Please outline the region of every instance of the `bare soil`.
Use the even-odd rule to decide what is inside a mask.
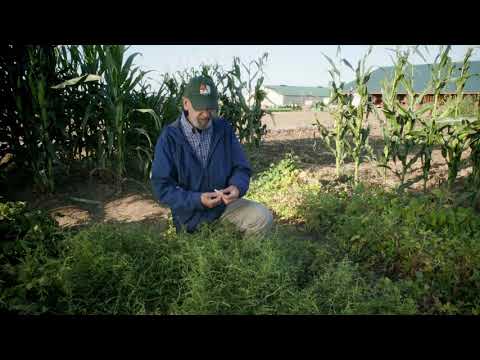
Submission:
[[[253,156],[257,156],[260,166],[255,170],[260,171],[269,166],[267,162],[278,162],[286,152],[292,152],[297,156],[304,173],[304,177],[311,182],[325,182],[332,181],[336,178],[335,169],[335,159],[319,138],[319,130],[313,125],[317,120],[327,128],[333,127],[333,118],[325,112],[298,111],[300,112],[285,112],[273,114],[273,119],[268,115],[264,117],[263,121],[267,126],[268,132],[260,150]],[[360,166],[360,176],[363,181],[392,188],[398,185],[398,178],[388,170],[386,177],[383,169],[372,162],[365,161]],[[432,156],[432,162],[430,174],[430,179],[427,184],[427,188],[437,187],[447,180],[447,166],[439,149],[434,149]],[[375,153],[381,153],[383,149],[381,123],[385,119],[372,114],[368,119],[370,127],[369,143],[374,149]],[[416,162],[413,173],[406,177],[406,181],[412,183],[411,190],[416,191],[423,190],[422,170],[420,161]],[[344,168],[344,174],[353,176],[354,164],[347,159]],[[460,183],[472,170],[467,167],[462,169],[458,176]],[[393,164],[389,166],[400,169],[400,164]],[[464,158],[468,158],[469,152],[465,152]]]
[[[134,183],[124,183],[120,190],[115,184],[106,182],[95,177],[89,178],[87,174],[70,177],[66,183],[58,184],[56,192],[48,195],[36,194],[31,188],[25,189],[9,194],[9,200],[26,201],[30,208],[37,208],[46,210],[58,223],[62,227],[75,227],[92,223],[119,222],[141,222],[156,223],[164,229],[170,212],[167,208],[161,206],[154,200],[153,196],[142,187],[138,186]]]

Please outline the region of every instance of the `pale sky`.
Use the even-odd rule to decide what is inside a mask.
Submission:
[[[160,80],[159,74],[176,72],[193,67],[199,67],[201,63],[210,64],[218,63],[228,70],[231,66],[234,56],[240,57],[241,61],[247,63],[252,60],[258,59],[263,53],[267,52],[269,56],[264,68],[265,74],[264,85],[321,86],[327,86],[330,80],[328,61],[323,57],[322,52],[335,60],[338,45],[132,45],[128,53],[139,52],[143,55],[135,58],[135,64],[140,66],[142,70],[156,70],[146,76],[153,79],[152,84]],[[389,55],[393,53],[386,48],[394,48],[398,45],[375,45],[367,61],[367,66],[390,66],[392,63]],[[341,49],[341,57],[346,58],[354,67],[368,49],[369,45],[343,45]],[[480,60],[480,49],[478,45],[453,45],[450,54],[454,61],[461,61],[465,53],[470,46],[475,48],[474,54],[470,60]],[[438,46],[428,46],[430,55],[421,48],[428,63],[432,62],[438,53]],[[353,80],[354,76],[353,72],[344,65],[341,69],[343,81]],[[411,61],[415,64],[425,63],[418,55],[412,56]]]

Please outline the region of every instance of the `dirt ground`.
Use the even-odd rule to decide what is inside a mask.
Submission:
[[[169,215],[169,210],[159,205],[148,192],[132,187],[124,187],[123,191],[118,194],[112,184],[106,184],[96,181],[92,181],[88,184],[81,182],[72,182],[69,188],[73,190],[62,189],[51,195],[38,198],[30,203],[30,207],[46,209],[62,227],[70,227],[95,222],[155,222],[164,225]]]
[[[31,207],[46,209],[58,222],[63,227],[71,227],[90,223],[107,222],[154,222],[164,227],[171,211],[157,203],[148,189],[133,182],[124,184],[121,192],[116,192],[112,184],[86,174],[80,174],[76,177],[73,177],[59,187],[55,194],[46,196],[37,195],[28,190],[17,192],[12,200],[27,200]],[[318,130],[312,125],[316,115],[320,122],[326,126],[331,126],[333,119],[326,113],[300,112],[290,112],[288,113],[275,113],[272,120],[268,115],[263,120],[267,126],[268,132],[259,150],[249,152],[249,157],[253,165],[254,177],[260,172],[268,168],[270,164],[278,162],[289,152],[294,153],[302,170],[300,176],[305,182],[326,183],[335,180],[335,159],[321,144],[318,137]],[[399,182],[392,173],[385,178],[382,170],[373,163],[365,162],[360,167],[361,180],[389,187],[394,186]],[[428,187],[436,186],[446,180],[447,168],[439,150],[434,150],[431,177]],[[381,133],[378,119],[372,118],[370,122],[372,127],[370,142],[381,150]],[[421,191],[423,184],[419,177],[421,173],[420,162],[410,181],[417,180],[412,186],[412,191]],[[346,162],[345,169],[347,174],[353,174],[353,164]],[[467,176],[470,169],[461,169],[460,178]]]
[[[283,130],[314,129],[316,121],[317,120],[323,125],[328,127],[333,125],[333,117],[327,112],[301,111],[293,111],[291,112],[276,112],[270,115],[265,115],[262,119],[262,123],[266,125],[268,131]],[[379,120],[376,115],[369,115],[369,123],[371,127],[371,134],[373,137],[377,137],[381,136],[380,122],[384,120],[384,117],[380,115],[380,121]]]
[[[269,161],[276,162],[282,158],[286,152],[292,152],[297,155],[305,176],[311,182],[320,182],[332,181],[335,177],[335,159],[319,138],[319,132],[313,124],[317,118],[320,123],[328,128],[333,126],[333,119],[327,112],[316,112],[302,111],[300,112],[291,112],[273,113],[273,119],[268,115],[264,117],[263,123],[267,125],[268,132],[257,156],[259,162],[263,163],[262,158]],[[362,180],[392,188],[398,184],[398,178],[389,171],[385,177],[383,170],[374,163],[366,161],[360,165],[360,176]],[[428,188],[437,186],[447,180],[447,166],[440,150],[436,149],[432,153],[431,178],[427,184]],[[370,130],[369,142],[376,154],[383,151],[383,139],[381,127],[384,117],[371,114],[368,119]],[[422,173],[420,160],[416,162],[413,173],[405,180],[412,182],[411,189],[415,191],[423,190],[423,182],[420,178]],[[353,174],[354,167],[352,162],[347,161],[344,168],[346,174]],[[470,169],[466,168],[461,170],[458,176],[460,180],[470,173]],[[465,152],[464,158],[468,158],[469,152]],[[398,170],[400,164],[396,164]],[[389,166],[395,167],[394,163]]]

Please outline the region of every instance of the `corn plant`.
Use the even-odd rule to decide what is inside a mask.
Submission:
[[[358,184],[359,178],[359,167],[365,153],[372,151],[368,143],[369,129],[367,118],[372,108],[369,98],[367,84],[372,72],[372,67],[365,69],[365,62],[372,50],[372,46],[358,63],[356,70],[345,58],[341,61],[355,73],[355,84],[353,89],[345,89],[344,84],[340,78],[340,72],[334,62],[328,56],[324,55],[331,65],[330,73],[332,80],[331,84],[332,90],[328,108],[334,118],[334,128],[328,131],[316,118],[316,124],[320,131],[320,136],[325,142],[327,147],[334,155],[336,159],[336,173],[339,177],[341,173],[341,168],[347,156],[350,155],[354,162],[354,182]],[[358,98],[358,104],[354,102],[354,92]]]
[[[54,170],[60,166],[69,174],[70,167],[80,161],[86,160],[89,168],[113,170],[118,181],[125,174],[127,153],[152,152],[151,138],[158,135],[163,124],[169,121],[180,103],[178,82],[171,77],[166,78],[158,94],[148,94],[141,86],[138,92],[136,88],[145,74],[132,66],[136,53],[124,60],[125,46],[76,45],[60,46],[18,46],[9,45],[5,56],[0,56],[0,74],[2,103],[0,137],[1,154],[12,152],[16,166],[33,172],[37,188],[43,191],[54,191]],[[156,107],[154,112],[149,105]]]
[[[161,90],[159,90],[159,98],[158,107],[153,108],[158,114],[162,124],[162,126],[174,121],[182,109],[182,99],[185,83],[180,81],[174,76],[168,74],[163,75],[163,80]]]
[[[53,46],[46,46],[44,47],[29,47],[27,50],[28,55],[27,70],[25,75],[29,97],[23,98],[16,97],[17,109],[20,114],[26,115],[31,118],[23,117],[21,121],[26,128],[25,137],[25,143],[31,155],[31,159],[30,165],[33,172],[33,180],[37,186],[38,190],[50,192],[54,190],[55,185],[54,176],[54,162],[57,160],[55,138],[56,128],[55,101],[51,90],[47,84],[56,81],[55,66],[56,61]]]
[[[28,79],[30,89],[32,93],[32,97],[34,104],[38,112],[34,115],[38,119],[39,131],[37,139],[39,148],[37,161],[33,163],[33,168],[37,174],[34,178],[40,186],[44,186],[49,191],[53,191],[54,185],[53,162],[55,158],[55,153],[54,146],[50,138],[49,130],[55,121],[54,113],[51,112],[49,108],[50,107],[48,94],[47,79],[44,73],[40,73],[36,74],[29,74]],[[29,56],[32,63],[36,61],[43,61],[50,62],[50,60],[41,58],[45,55],[43,52],[37,53],[30,51]]]
[[[133,62],[138,53],[132,54],[125,60],[123,60],[128,47],[120,45],[83,47],[81,53],[74,47],[70,49],[70,58],[79,63],[79,68],[74,70],[80,71],[81,75],[54,87],[60,89],[74,85],[83,96],[91,95],[90,102],[82,102],[83,109],[76,112],[82,116],[71,124],[76,133],[74,149],[80,150],[82,146],[76,143],[86,135],[93,135],[94,143],[90,142],[88,146],[95,147],[94,151],[97,168],[113,169],[117,179],[121,179],[125,172],[126,152],[126,135],[129,130],[129,118],[135,109],[131,97],[135,88],[143,78],[146,73],[133,66]],[[89,119],[98,122],[87,130],[86,125]],[[103,108],[96,108],[97,100]],[[61,60],[65,63],[65,52]],[[97,115],[97,119],[92,119],[93,114]]]
[[[241,141],[254,146],[258,146],[262,138],[266,132],[266,125],[262,124],[261,120],[264,115],[270,113],[269,111],[262,109],[261,104],[265,98],[266,94],[262,87],[264,79],[263,72],[263,68],[268,58],[268,54],[264,53],[258,60],[251,61],[248,66],[241,62],[237,56],[233,60],[233,65],[231,70],[224,73],[220,73],[217,68],[215,72],[218,80],[220,103],[219,115],[231,122]],[[247,79],[243,81],[240,65],[244,69],[247,75]]]
[[[134,161],[141,173],[144,181],[148,179],[150,173],[154,149],[154,141],[159,135],[164,125],[173,119],[173,117],[178,115],[178,105],[173,111],[169,108],[172,99],[175,104],[178,94],[171,92],[171,88],[167,87],[169,79],[166,75],[165,80],[157,91],[151,91],[151,85],[144,82],[140,82],[140,89],[132,92],[129,101],[131,110],[128,116],[130,125],[126,136],[127,148],[127,154],[136,154],[136,161]]]
[[[473,51],[470,47],[465,56],[457,78],[451,80],[456,82],[456,88],[455,101],[445,108],[442,115],[447,116],[454,114],[453,121],[449,120],[444,124],[437,123],[438,127],[438,136],[441,148],[441,152],[446,161],[448,168],[448,186],[452,187],[456,179],[459,170],[460,170],[462,154],[469,148],[471,139],[470,135],[470,125],[468,120],[459,118],[459,108],[464,96],[464,88],[467,81],[473,75],[469,73],[469,60]],[[450,66],[447,73],[451,74]]]
[[[439,139],[442,155],[446,161],[448,168],[448,186],[452,187],[455,181],[461,165],[461,157],[465,150],[469,148],[470,144],[468,140],[468,137],[470,125],[467,120],[461,120],[461,123],[448,123],[439,127]]]
[[[54,187],[54,167],[57,162],[57,155],[58,146],[55,142],[57,131],[54,109],[56,102],[46,84],[56,79],[55,68],[54,46],[26,46],[12,45],[6,55],[5,71],[8,75],[6,85],[4,83],[2,104],[5,108],[5,124],[2,120],[1,128],[7,130],[2,138],[6,140],[8,150],[12,155],[17,168],[24,168],[32,177],[37,191],[52,191]]]
[[[471,177],[474,188],[480,189],[480,118],[480,112],[479,112],[476,120],[470,124],[469,130],[467,136],[469,140],[471,153],[470,156],[470,160],[472,167],[472,172]],[[480,190],[478,192],[480,196]]]
[[[468,96],[463,95],[457,106],[457,99],[456,94],[452,94],[452,95],[444,100],[441,106],[442,110],[444,110],[448,108],[452,110],[448,117],[457,118],[464,118],[468,117],[472,118],[476,118],[479,107],[478,95],[474,95],[472,94]],[[458,109],[455,115],[456,110],[454,109]],[[473,76],[476,74],[470,74]]]
[[[99,52],[105,80],[104,88],[105,104],[106,102],[105,115],[106,127],[104,135],[106,141],[105,148],[100,148],[101,153],[105,158],[107,164],[113,167],[117,180],[121,179],[125,172],[125,155],[126,145],[125,140],[127,127],[128,115],[131,109],[126,102],[127,98],[136,85],[141,81],[145,74],[137,68],[132,68],[133,60],[139,53],[131,54],[124,63],[124,56],[127,49],[124,45],[111,45],[102,47]]]
[[[82,46],[71,45],[58,47],[57,71],[65,81],[52,87],[57,91],[62,100],[57,110],[59,124],[63,130],[63,136],[60,140],[64,145],[64,152],[63,156],[68,174],[71,165],[77,160],[87,159],[87,166],[94,166],[97,146],[101,139],[101,135],[104,128],[102,85],[100,83],[102,73],[100,68],[99,45]]]
[[[464,91],[465,85],[469,78],[471,78],[473,75],[469,73],[470,65],[469,61],[473,53],[473,48],[469,48],[466,53],[464,57],[463,63],[460,69],[460,73],[456,80],[456,95],[455,100],[456,98],[455,109],[455,118],[457,119],[459,116],[460,106],[464,98]]]
[[[29,103],[25,101],[28,97],[28,88],[25,77],[28,61],[28,56],[27,47],[16,45],[4,45],[0,54],[0,159],[10,153],[13,157],[13,163],[17,163],[25,166],[29,157],[29,153],[26,148],[25,138],[27,130],[23,123],[23,118],[28,119],[32,119]]]
[[[330,57],[323,54],[332,67],[328,70],[331,77],[331,91],[330,98],[327,109],[334,119],[334,125],[332,129],[328,129],[320,122],[315,114],[316,126],[319,131],[320,138],[324,141],[325,145],[335,158],[336,166],[336,176],[341,177],[343,165],[350,151],[350,144],[347,138],[348,132],[348,127],[347,120],[349,104],[351,103],[351,96],[344,88],[345,83],[341,81],[340,71]],[[322,110],[325,107],[321,106]]]
[[[420,140],[421,138],[423,151],[421,156],[423,175],[423,186],[425,191],[429,177],[431,166],[433,148],[438,142],[438,138],[439,136],[437,124],[438,119],[446,114],[439,114],[440,107],[439,100],[440,95],[451,77],[453,66],[449,54],[451,47],[449,46],[445,47],[441,46],[439,49],[439,53],[436,57],[431,67],[431,80],[428,89],[433,92],[434,100],[430,121],[425,121],[421,120],[423,127],[419,135]],[[446,113],[450,112],[447,108]]]
[[[365,69],[365,62],[372,50],[371,46],[365,55],[359,62],[355,70],[355,92],[359,99],[358,105],[351,103],[350,109],[350,119],[347,123],[351,134],[353,143],[351,147],[351,155],[354,161],[354,182],[359,183],[359,167],[365,152],[371,152],[371,149],[368,143],[368,139],[370,128],[367,122],[368,116],[372,109],[372,105],[369,100],[368,89],[367,85],[372,72],[372,67]],[[353,71],[353,67],[344,59],[344,63]]]
[[[49,82],[56,81],[54,47],[49,45],[43,46],[31,46],[9,45],[2,57],[1,65],[3,78],[2,91],[2,115],[0,135],[0,142],[5,141],[4,150],[11,153],[17,168],[23,168],[32,176],[37,190],[42,191],[52,191],[54,187],[54,167],[57,162],[57,146],[55,140],[58,130],[55,119],[55,108],[56,100],[47,85]]]
[[[469,135],[468,133],[467,136],[470,142],[470,162],[472,166],[472,172],[470,176],[472,186],[474,190],[474,202],[476,209],[480,211],[480,101],[477,104],[477,115],[476,120],[470,123]]]
[[[383,111],[386,121],[382,129],[384,141],[384,150],[382,156],[379,157],[379,166],[392,171],[398,178],[400,182],[399,187],[400,191],[404,189],[406,176],[410,173],[413,166],[423,154],[423,146],[420,140],[419,133],[416,127],[417,123],[422,120],[424,115],[433,108],[429,104],[421,106],[424,97],[428,89],[425,89],[423,93],[417,95],[413,87],[413,68],[408,59],[411,54],[410,50],[405,51],[395,50],[396,57],[392,59],[394,63],[393,70],[391,77],[384,82],[382,87]],[[407,106],[405,107],[401,104],[398,97],[399,93],[405,93],[407,100]],[[394,167],[388,165],[389,161],[393,161]],[[400,162],[400,169],[397,169],[397,162]]]

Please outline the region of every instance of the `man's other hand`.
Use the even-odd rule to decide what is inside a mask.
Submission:
[[[213,208],[219,205],[222,201],[222,193],[212,192],[201,193],[201,202],[204,207],[209,208]]]
[[[225,205],[227,205],[233,202],[239,198],[239,189],[234,185],[230,185],[230,186],[220,191],[221,193],[221,197]]]

